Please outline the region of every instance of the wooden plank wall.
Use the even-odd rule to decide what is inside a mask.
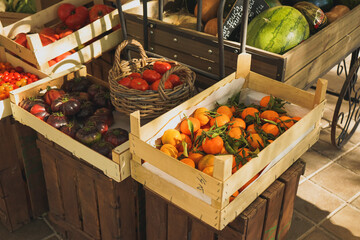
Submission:
[[[229,240],[233,239],[242,240],[267,239],[275,239],[278,227],[282,227],[281,233],[277,239],[284,240],[289,228],[289,223],[284,229],[283,224],[292,218],[292,210],[295,197],[299,179],[304,170],[304,164],[298,161],[291,167],[245,210],[231,223],[221,231],[217,231],[206,224],[195,218],[183,210],[177,207],[149,189],[145,187],[146,217],[146,239],[149,240],[211,240],[215,239],[222,240]]]
[[[70,153],[53,143],[43,139],[37,141],[41,153],[47,190],[49,201],[49,219],[54,224],[56,229],[66,239],[140,239],[140,234],[138,229],[137,194],[138,184],[128,177],[125,181],[119,183],[107,177],[101,172],[82,161],[74,157]]]

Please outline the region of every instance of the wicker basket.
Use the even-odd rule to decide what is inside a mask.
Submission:
[[[119,112],[130,114],[139,109],[142,118],[154,118],[173,108],[189,98],[194,94],[194,89],[195,73],[188,68],[173,61],[169,61],[161,58],[148,58],[141,44],[137,40],[124,40],[118,47],[115,54],[115,61],[112,68],[109,72],[110,95],[112,103]],[[145,68],[151,68],[154,62],[159,61],[159,60],[169,62],[172,66],[172,68],[163,74],[157,91],[150,90],[142,91],[134,89],[130,89],[118,83],[117,81],[133,72],[141,72]],[[120,60],[121,51],[128,45],[134,45],[140,50],[141,59],[131,59],[130,61]],[[177,86],[172,89],[164,89],[164,83],[169,76],[174,73],[179,76],[183,84]]]

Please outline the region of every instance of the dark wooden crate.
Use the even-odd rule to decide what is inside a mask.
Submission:
[[[108,82],[108,77],[109,71],[112,67],[114,62],[115,50],[111,50],[109,51],[104,53],[99,57],[92,60],[89,63],[85,64],[88,74],[89,74],[106,82]]]
[[[146,237],[147,240],[184,240],[188,239],[195,240],[211,240],[215,239],[222,240],[229,240],[233,239],[242,240],[269,239],[275,239],[277,229],[281,228],[281,233],[277,239],[284,239],[289,229],[288,226],[284,228],[282,224],[292,217],[293,211],[289,211],[293,206],[293,202],[295,197],[299,179],[304,170],[304,162],[297,161],[259,197],[232,222],[221,231],[216,230],[208,225],[200,221],[152,191],[145,187]]]
[[[87,163],[75,157],[69,152],[58,145],[43,138],[37,141],[41,153],[49,202],[49,219],[54,225],[57,231],[66,239],[130,239],[141,239],[141,234],[138,228],[139,214],[137,210],[139,208],[137,194],[139,185],[130,178],[119,183],[106,176],[100,171],[96,169]]]
[[[0,169],[1,201],[0,205],[1,217],[1,221],[9,231],[13,231],[27,223],[32,219],[37,217],[48,211],[47,197],[40,154],[36,146],[36,134],[34,130],[19,123],[10,116],[0,120],[0,152],[1,156],[0,163]]]

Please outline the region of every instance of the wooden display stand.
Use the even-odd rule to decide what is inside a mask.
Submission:
[[[11,115],[10,99],[0,100],[0,152],[1,156],[0,161],[0,220],[9,231],[14,231],[28,222],[33,218],[40,216],[48,210],[46,191],[40,154],[36,146],[36,132],[30,128],[16,122]],[[4,51],[4,48],[0,47],[0,62],[10,62],[14,67],[19,66],[23,67],[25,71],[38,75],[41,78],[48,76]]]
[[[11,52],[33,65],[38,69],[49,74],[60,72],[83,63],[87,63],[92,59],[98,57],[105,52],[116,47],[121,41],[120,29],[116,29],[120,22],[117,9],[97,20],[83,27],[69,35],[43,47],[38,33],[28,34],[33,32],[46,26],[53,26],[61,21],[57,15],[58,6],[64,3],[71,3],[77,6],[85,5],[90,6],[97,3],[103,3],[103,0],[64,0],[32,15],[5,27],[0,26],[0,44],[4,46],[6,50]],[[31,49],[29,49],[11,40],[20,32],[27,33],[27,40]],[[48,62],[52,59],[65,53],[72,50],[76,52],[50,67]],[[123,5],[125,9],[130,8],[137,5],[130,2]]]
[[[149,240],[180,240],[187,239],[190,235],[192,240],[211,240],[215,239],[222,240],[230,240],[235,239],[240,240],[251,239],[275,239],[284,240],[289,230],[293,212],[292,210],[300,176],[304,172],[305,164],[300,160],[295,163],[286,171],[233,221],[221,231],[217,231],[198,220],[172,203],[164,199],[160,196],[149,189],[145,187],[146,209],[146,238]]]
[[[251,54],[240,54],[238,62],[239,70],[180,105],[145,125],[140,128],[140,119],[138,111],[131,115],[130,151],[132,155],[131,166],[131,176],[137,181],[189,213],[217,230],[222,230],[253,202],[261,193],[271,185],[273,181],[287,169],[318,140],[320,129],[320,121],[324,110],[327,81],[319,78],[317,90],[315,94],[310,93],[271,79],[250,71]],[[235,174],[231,174],[232,155],[225,155],[214,160],[214,177],[210,176],[179,161],[163,153],[153,145],[155,140],[161,137],[165,130],[172,128],[178,124],[184,116],[190,116],[196,108],[201,106],[213,110],[215,102],[226,102],[228,98],[239,92],[243,88],[280,98],[301,108],[308,109],[302,119],[285,132],[272,143],[261,151],[258,156],[241,168]],[[248,187],[237,196],[233,201],[229,203],[229,197],[276,158],[277,162]]]
[[[68,151],[56,144],[39,135],[39,139],[37,143],[41,153],[49,202],[49,210],[48,217],[58,233],[60,233],[64,239],[82,240],[109,239],[127,239],[131,240],[141,239],[141,234],[137,223],[139,215],[138,196],[137,198],[138,184],[129,178],[119,183],[106,176],[100,171],[87,163],[75,157]]]
[[[319,77],[323,75],[350,53],[360,46],[360,6],[357,6],[344,16],[332,23],[309,38],[284,54],[279,54],[273,53],[249,46],[246,46],[246,51],[252,55],[252,59],[251,70],[262,75],[275,79],[300,88],[308,87]],[[218,41],[217,37],[201,32],[169,24],[161,21],[157,19],[157,1],[149,1],[148,6],[149,10],[147,15],[149,16],[148,27],[149,51],[177,61],[182,62],[209,73],[219,75],[219,58]],[[129,36],[142,42],[144,41],[143,28],[142,6],[125,11],[126,22]],[[239,46],[239,42],[224,40],[225,62],[225,71],[227,75],[233,72],[237,67],[236,62]],[[214,83],[208,81],[206,86],[210,86]]]

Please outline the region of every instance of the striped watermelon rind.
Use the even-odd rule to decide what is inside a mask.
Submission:
[[[310,34],[309,26],[307,21],[303,15],[295,8],[288,6],[276,6],[278,7],[269,8],[258,15],[248,24],[247,39],[247,45],[251,46],[272,52],[282,54],[289,50],[308,38]]]

